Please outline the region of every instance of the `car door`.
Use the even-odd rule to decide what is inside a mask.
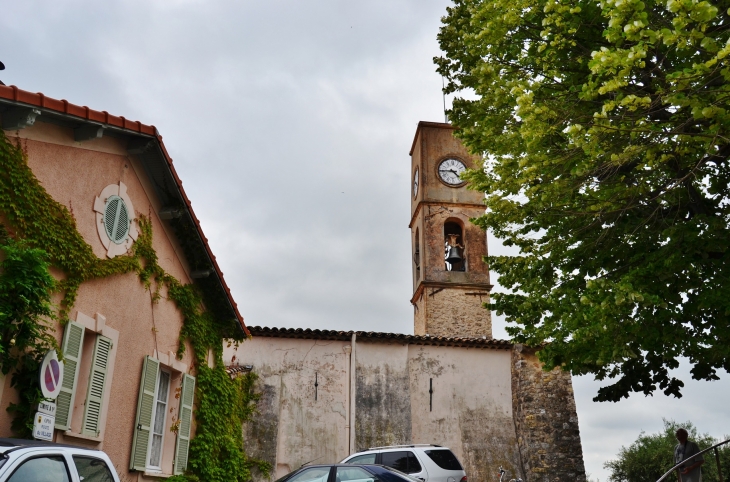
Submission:
[[[425,482],[428,482],[428,474],[424,466],[420,462],[412,450],[402,450],[400,451],[385,451],[380,454],[380,462],[381,464],[395,469],[417,478]]]

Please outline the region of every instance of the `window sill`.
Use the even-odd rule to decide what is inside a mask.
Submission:
[[[99,443],[103,442],[103,437],[94,437],[73,432],[69,430],[63,432],[64,437],[72,438],[77,439],[84,440],[92,442]]]
[[[167,474],[160,472],[148,471],[143,472],[144,477],[157,478],[161,478],[163,479],[168,478],[173,476],[173,474]]]

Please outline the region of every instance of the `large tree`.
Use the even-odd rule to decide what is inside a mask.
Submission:
[[[730,1],[654,0],[455,0],[444,19],[438,38],[445,56],[435,59],[440,73],[449,81],[445,91],[457,93],[450,116],[467,148],[485,158],[485,169],[467,174],[473,188],[486,192],[487,214],[474,221],[520,251],[520,256],[496,256],[488,259],[507,292],[494,294],[492,308],[513,324],[508,330],[515,340],[535,346],[547,343],[539,355],[548,368],[560,365],[576,374],[590,373],[612,382],[600,389],[595,399],[615,401],[636,391],[649,394],[658,389],[680,397],[683,382],[670,374],[680,357],[689,357],[694,379],[715,380],[717,368],[730,369],[730,186],[730,112],[727,107],[730,91]]]

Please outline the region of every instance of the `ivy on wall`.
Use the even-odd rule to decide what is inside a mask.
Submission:
[[[72,213],[47,193],[31,170],[19,140],[13,145],[0,130],[0,221],[5,221],[13,233],[0,245],[6,256],[0,267],[0,291],[8,283],[21,289],[28,272],[33,274],[33,301],[26,310],[25,318],[18,318],[19,308],[11,312],[3,303],[4,298],[0,295],[0,368],[5,373],[15,368],[12,381],[26,407],[34,407],[40,393],[35,375],[38,363],[47,349],[56,345],[49,321],[57,319],[64,324],[76,298],[80,285],[85,281],[134,272],[157,301],[162,297],[162,287],[166,288],[168,298],[176,304],[184,319],[179,338],[178,358],[184,354],[186,340],[190,341],[197,371],[195,420],[197,433],[191,443],[187,475],[168,478],[170,482],[186,480],[225,481],[246,481],[251,479],[251,468],[256,467],[266,473],[270,468],[267,463],[247,458],[243,450],[242,424],[252,416],[258,396],[253,389],[256,375],[250,374],[234,379],[229,378],[222,361],[223,323],[205,309],[202,293],[193,284],[185,285],[163,270],[152,244],[152,223],[144,216],[139,217],[140,235],[128,254],[110,259],[99,259],[79,233]],[[13,406],[8,408],[14,415],[13,429],[20,436],[29,436],[34,412]],[[3,330],[16,319],[21,319],[26,338],[8,338]],[[62,296],[57,315],[50,304],[50,293],[59,292]],[[47,272],[50,266],[64,273],[58,282]],[[5,350],[24,354],[17,359],[5,361]],[[18,350],[10,350],[4,345],[12,340]],[[208,353],[213,353],[214,365],[208,366]],[[26,340],[19,346],[18,339]]]

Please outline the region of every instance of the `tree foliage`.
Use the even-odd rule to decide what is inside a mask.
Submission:
[[[656,481],[674,465],[673,453],[677,442],[675,435],[677,428],[685,428],[689,434],[689,439],[697,443],[701,451],[719,442],[707,434],[700,435],[691,422],[680,424],[670,420],[664,420],[664,426],[661,432],[647,435],[643,431],[630,446],[621,448],[616,459],[605,462],[604,467],[610,471],[609,482],[635,482]],[[702,477],[704,482],[714,482],[719,480],[716,462],[712,452],[704,455],[705,463],[702,467]],[[718,448],[723,476],[727,476],[730,465],[730,447],[724,446]],[[677,477],[671,477],[672,482]]]
[[[520,256],[493,256],[488,260],[509,292],[494,294],[492,308],[515,324],[507,329],[517,341],[536,346],[549,342],[539,354],[547,369],[557,366],[613,382],[599,390],[596,400],[616,401],[634,392],[652,393],[658,388],[679,398],[683,383],[670,374],[681,356],[689,357],[694,379],[717,379],[716,369],[730,369],[730,270],[728,218],[730,214],[730,114],[728,110],[730,2],[690,0],[456,0],[444,20],[438,37],[445,56],[435,59],[439,72],[449,80],[445,91],[475,94],[455,99],[450,116],[460,138],[472,152],[486,156],[486,169],[466,174],[473,188],[487,193],[487,214],[474,221],[520,251]]]
[[[55,285],[55,281],[48,270],[49,264],[44,251],[10,239],[0,224],[0,370],[4,376],[12,371],[11,386],[19,389],[20,403],[11,403],[8,409],[14,416],[12,428],[16,434],[29,438],[32,433],[34,412],[37,405],[43,398],[38,382],[38,374],[43,357],[50,348],[58,348],[49,322],[55,318],[49,294]]]

